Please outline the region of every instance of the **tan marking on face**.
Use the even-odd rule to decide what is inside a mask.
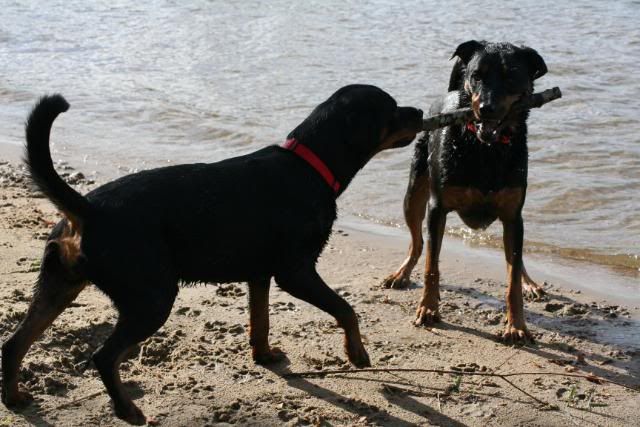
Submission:
[[[388,127],[384,127],[382,130],[380,139],[382,140],[380,141],[385,141],[389,133],[389,129]]]
[[[476,119],[480,120],[480,94],[478,93],[474,93],[473,95],[472,93],[471,107],[476,118]]]
[[[521,97],[520,93],[516,95],[508,95],[504,97],[501,101],[501,107],[505,110],[503,111],[509,112],[511,109],[512,105],[516,102],[521,98]]]

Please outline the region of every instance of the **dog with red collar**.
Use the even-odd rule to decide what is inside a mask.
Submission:
[[[508,269],[507,284],[507,325],[502,338],[509,342],[525,342],[534,340],[525,323],[523,304],[523,294],[538,298],[545,293],[528,275],[522,260],[523,237],[524,233],[522,215],[527,186],[528,153],[527,148],[527,127],[528,109],[516,108],[533,93],[534,81],[547,72],[546,63],[535,50],[506,43],[491,43],[472,40],[458,45],[452,57],[457,59],[452,71],[447,95],[432,105],[428,115],[435,116],[471,107],[473,113],[468,122],[461,124],[456,123],[424,134],[416,145],[404,207],[405,218],[411,233],[411,243],[408,256],[397,270],[384,280],[383,285],[388,288],[406,288],[410,282],[410,276],[423,249],[422,224],[427,212],[427,251],[423,293],[417,308],[415,325],[430,325],[441,320],[438,308],[440,298],[438,261],[448,212],[456,211],[466,225],[474,229],[484,229],[498,219],[502,222],[505,255]]]
[[[371,365],[361,340],[357,317],[352,307],[326,284],[316,271],[316,263],[329,237],[336,214],[336,199],[347,187],[354,176],[375,154],[386,149],[408,145],[422,129],[422,110],[410,107],[399,107],[391,96],[375,86],[352,85],[341,88],[317,107],[289,135],[284,146],[270,146],[249,154],[210,164],[186,164],[144,171],[117,179],[83,196],[66,184],[54,170],[49,149],[49,134],[55,117],[70,107],[61,95],[43,97],[33,110],[26,124],[27,162],[34,182],[65,216],[53,229],[46,244],[34,296],[24,320],[2,348],[2,403],[12,407],[28,404],[32,397],[18,386],[20,365],[30,346],[87,285],[92,284],[109,296],[120,314],[112,334],[91,358],[112,400],[117,417],[139,426],[150,421],[133,402],[120,381],[119,366],[127,352],[159,329],[167,320],[181,283],[247,282],[249,291],[249,339],[255,363],[265,364],[282,361],[285,353],[269,345],[269,290],[272,277],[280,288],[332,315],[345,332],[345,347],[348,358],[357,368]]]

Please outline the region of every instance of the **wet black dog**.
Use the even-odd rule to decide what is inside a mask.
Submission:
[[[502,221],[505,254],[508,267],[507,326],[503,338],[509,341],[528,340],[532,338],[526,327],[523,310],[523,291],[537,298],[544,292],[527,274],[522,261],[523,231],[522,208],[524,204],[527,185],[527,112],[512,112],[511,107],[518,99],[533,93],[533,81],[548,72],[545,62],[535,50],[506,43],[493,43],[469,41],[458,46],[453,56],[458,58],[451,73],[448,95],[432,105],[430,111],[431,115],[471,106],[476,119],[464,126],[450,126],[423,136],[416,145],[404,206],[405,218],[411,232],[412,240],[408,256],[398,270],[384,281],[385,286],[391,288],[405,288],[410,282],[410,275],[422,251],[423,244],[421,227],[428,204],[427,232],[428,236],[424,293],[417,309],[416,324],[428,324],[439,320],[439,277],[438,260],[448,211],[455,211],[468,226],[475,229],[485,229],[498,218]]]
[[[189,164],[150,170],[120,178],[82,196],[66,184],[54,170],[49,151],[49,133],[55,117],[69,107],[60,95],[45,97],[33,109],[26,126],[27,160],[34,182],[66,217],[55,226],[47,242],[32,303],[24,320],[2,348],[2,400],[7,406],[27,403],[31,396],[18,389],[18,369],[31,344],[74,299],[90,281],[110,297],[120,314],[114,331],[92,359],[115,406],[117,416],[136,425],[148,421],[126,393],[119,378],[119,363],[131,348],[157,331],[166,322],[181,282],[249,282],[250,340],[254,361],[265,364],[282,359],[284,354],[268,344],[268,293],[272,277],[283,290],[333,315],[345,332],[345,347],[349,360],[358,367],[371,365],[360,336],[357,318],[351,306],[328,287],[316,271],[315,264],[329,236],[336,216],[336,199],[362,167],[380,150],[408,145],[422,128],[422,110],[398,106],[393,98],[377,87],[353,84],[337,91],[291,132],[284,147],[271,146],[250,154],[211,164]]]

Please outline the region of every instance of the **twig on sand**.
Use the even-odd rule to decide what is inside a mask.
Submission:
[[[559,376],[566,377],[581,378],[597,384],[608,383],[622,387],[636,392],[640,392],[638,388],[633,387],[591,374],[581,374],[548,372],[520,372],[502,373],[480,372],[469,372],[452,370],[434,369],[408,368],[366,368],[362,369],[321,370],[314,371],[294,372],[282,375],[287,378],[306,377],[315,377],[336,374],[372,372],[383,372],[387,373],[396,372],[411,372],[430,373],[473,376],[495,377],[503,379],[516,376],[529,376],[533,375],[540,376]]]
[[[51,411],[55,411],[69,407],[90,399],[94,398],[103,394],[105,393],[103,391],[99,391],[73,400],[69,402],[64,403],[52,409]]]
[[[501,376],[499,376],[502,380],[506,382],[514,388],[516,389],[527,396],[535,401],[544,407],[550,407],[548,408],[555,407],[555,406],[541,400],[519,387],[509,380]]]

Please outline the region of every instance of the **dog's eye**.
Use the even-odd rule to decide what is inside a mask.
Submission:
[[[475,81],[481,80],[481,77],[479,72],[475,71],[471,73],[471,79]]]

